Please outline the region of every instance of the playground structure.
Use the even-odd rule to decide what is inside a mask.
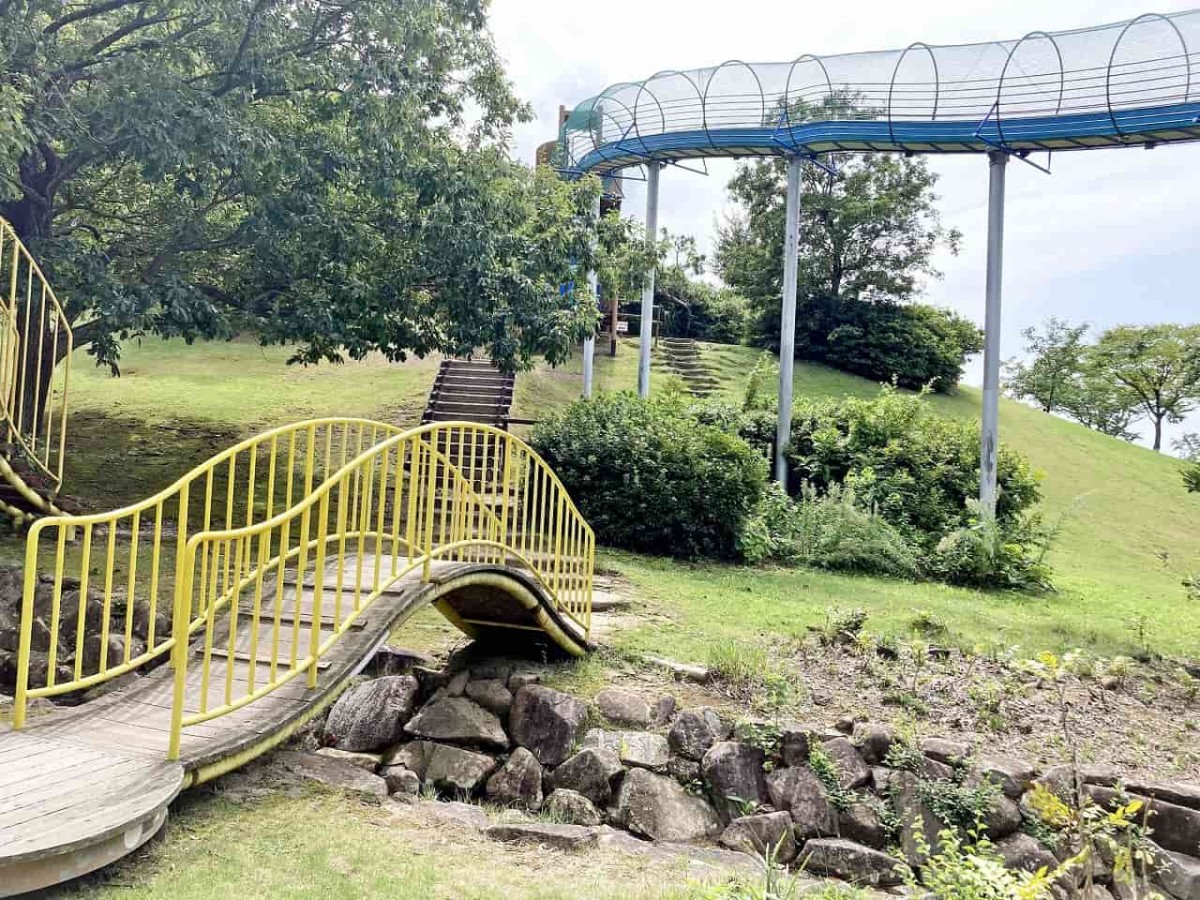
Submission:
[[[1152,14],[1093,28],[1053,33],[1033,31],[1021,39],[944,47],[917,42],[899,50],[820,56],[805,54],[790,62],[751,64],[734,59],[704,70],[663,70],[642,81],[618,83],[576,106],[561,125],[559,144],[564,173],[570,178],[593,174],[614,180],[630,167],[645,166],[647,187],[646,232],[656,236],[660,173],[664,166],[711,158],[781,157],[788,160],[779,398],[775,467],[776,478],[782,481],[787,470],[783,455],[790,429],[802,165],[827,165],[821,155],[841,152],[986,153],[990,170],[980,499],[985,510],[994,510],[998,437],[1001,287],[1006,162],[1012,157],[1034,164],[1031,153],[1165,144],[1200,140],[1200,9],[1166,15]],[[650,338],[642,331],[639,393],[649,394]],[[654,298],[654,271],[648,272],[642,298],[644,321],[649,321]],[[592,349],[584,345],[585,395]]]
[[[400,624],[430,604],[470,638],[506,642],[531,638],[575,656],[589,651],[595,537],[556,476],[526,444],[503,429],[475,422],[436,421],[411,429],[355,418],[325,418],[273,429],[229,447],[150,498],[113,512],[82,515],[61,513],[49,492],[12,515],[32,524],[27,535],[12,731],[0,732],[0,897],[66,881],[130,853],[157,832],[178,792],[236,768],[284,740],[328,705]],[[31,390],[48,390],[20,364],[71,335],[65,323],[44,330],[26,311],[58,307],[39,270],[5,225],[13,257],[21,261],[26,288],[8,296],[0,385],[9,437],[0,469],[10,485],[29,483],[23,472],[35,470],[56,490],[61,481],[66,381],[28,426],[20,418],[25,377]],[[29,705],[40,697],[72,701],[97,688],[111,691],[80,705],[32,716]],[[58,439],[51,453],[46,432]]]
[[[5,434],[0,449],[0,511],[20,526],[40,516],[64,512],[57,495],[62,484],[66,442],[66,402],[73,338],[67,316],[42,272],[8,222],[0,218],[0,416]]]

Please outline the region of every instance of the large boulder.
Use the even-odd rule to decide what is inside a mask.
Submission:
[[[837,811],[838,836],[875,849],[883,849],[887,842],[887,832],[881,814],[881,803],[876,797],[862,796],[850,802],[845,809]]]
[[[1200,785],[1175,782],[1164,782],[1133,779],[1128,779],[1123,782],[1127,792],[1149,797],[1153,799],[1195,809],[1200,809]]]
[[[1052,872],[1058,865],[1058,860],[1052,853],[1031,836],[1023,833],[1016,833],[996,843],[996,847],[1006,867],[1034,873],[1043,867]]]
[[[1004,838],[1018,830],[1022,822],[1021,810],[1016,802],[1003,794],[998,794],[991,799],[984,813],[983,822],[988,838],[994,841]]]
[[[696,761],[701,760],[705,752],[717,741],[725,740],[731,732],[730,727],[715,709],[706,707],[685,710],[678,714],[668,734],[668,739],[671,749],[677,754],[685,758]]]
[[[913,867],[923,865],[940,847],[940,833],[944,827],[921,797],[919,780],[911,772],[895,772],[888,784],[899,822],[900,834],[900,846],[906,862]]]
[[[428,763],[437,745],[427,741],[414,741],[394,747],[383,755],[381,769],[386,769],[393,766],[400,766],[414,773],[423,781]]]
[[[779,769],[769,774],[766,779],[767,790],[772,805],[791,814],[795,827],[797,838],[802,839],[818,836],[836,834],[837,818],[820,781],[808,767],[795,766]]]
[[[770,813],[745,816],[733,820],[721,834],[719,842],[727,848],[769,859],[780,864],[787,864],[795,859],[797,852],[791,817],[787,812],[778,811]]]
[[[971,755],[972,749],[970,745],[960,741],[936,737],[924,738],[920,743],[920,749],[924,755],[941,763],[952,766],[959,766],[966,762]]]
[[[453,746],[437,744],[433,748],[427,760],[423,779],[426,784],[440,791],[457,796],[474,794],[496,768],[495,760],[486,755]]]
[[[485,830],[485,835],[493,840],[509,843],[526,844],[550,847],[558,850],[571,851],[594,845],[598,842],[600,834],[598,829],[584,826],[567,824],[523,823],[492,825]]]
[[[500,717],[508,716],[513,700],[513,696],[506,686],[503,680],[495,678],[470,681],[465,688],[465,695],[487,710]]]
[[[602,816],[594,804],[586,797],[576,791],[565,789],[556,789],[545,799],[542,810],[544,814],[558,821],[568,824],[587,826],[595,826],[602,824]]]
[[[859,722],[855,724],[852,734],[852,738],[864,761],[871,766],[877,766],[883,764],[894,741],[894,736],[890,728],[884,725]]]
[[[832,761],[837,771],[838,782],[843,789],[852,789],[864,785],[870,780],[871,774],[869,767],[851,741],[842,736],[822,743],[822,750]]]
[[[332,747],[323,747],[315,750],[316,755],[338,760],[349,763],[370,772],[376,772],[381,763],[381,756],[377,754],[344,750]]]
[[[403,728],[406,732],[418,738],[495,750],[505,750],[509,745],[508,738],[498,717],[466,697],[442,696],[423,707]]]
[[[705,753],[701,763],[703,777],[708,784],[718,810],[725,822],[754,811],[760,803],[766,801],[767,795],[763,769],[766,755],[760,748],[748,744],[730,741],[723,741],[715,744]]]
[[[1155,842],[1167,850],[1190,855],[1200,853],[1200,811],[1183,806],[1158,800],[1151,801],[1145,798],[1137,798],[1144,800],[1150,812],[1149,824],[1153,832]],[[1108,810],[1121,805],[1123,796],[1113,789],[1099,785],[1086,785],[1084,791],[1098,804]]]
[[[1173,851],[1159,850],[1155,855],[1156,864],[1154,877],[1156,882],[1176,900],[1200,900],[1200,859]]]
[[[584,737],[582,747],[588,749],[605,749],[617,754],[623,764],[660,771],[666,769],[670,756],[668,742],[662,735],[646,732],[625,731],[611,732],[591,728]]]
[[[291,772],[302,778],[313,780],[339,789],[380,798],[386,797],[389,791],[384,779],[346,761],[299,751],[284,751],[276,754],[275,759]]]
[[[615,780],[624,770],[618,756],[610,750],[596,749],[584,749],[569,758],[552,771],[548,779],[550,786],[555,790],[563,789],[576,792],[601,808],[606,808],[612,798],[612,786]]]
[[[980,756],[976,761],[975,769],[970,780],[971,785],[984,781],[988,781],[998,786],[1004,795],[1017,801],[1030,787],[1037,775],[1036,769],[1027,761],[1012,757],[990,754]]]
[[[720,822],[713,808],[704,800],[688,793],[674,780],[643,769],[633,769],[624,777],[615,799],[614,819],[630,831],[656,841],[674,841],[685,842],[714,837],[721,831]]]
[[[541,806],[543,773],[541,765],[533,754],[525,748],[517,747],[502,767],[489,778],[486,787],[486,793],[489,800],[500,804],[517,806],[528,809],[536,809]]]
[[[810,747],[813,742],[812,728],[801,724],[790,723],[780,727],[780,753],[784,766],[801,766],[806,764],[809,758]]]
[[[631,691],[619,688],[606,688],[598,693],[595,699],[598,709],[605,719],[619,725],[639,729],[649,727],[653,718],[653,712],[648,702],[640,695]]]
[[[531,751],[544,766],[557,766],[567,758],[587,717],[587,706],[574,697],[537,684],[525,684],[515,693],[510,714],[510,729],[515,742]],[[510,677],[510,688],[513,682]]]
[[[416,773],[401,765],[388,765],[380,768],[378,772],[379,777],[383,778],[387,787],[389,794],[401,797],[415,797],[420,793],[421,779]]]
[[[403,730],[412,715],[419,688],[418,680],[408,675],[383,677],[354,686],[342,694],[334,704],[324,725],[323,738],[325,743],[341,750],[375,752],[393,745],[403,737]]]
[[[884,853],[841,838],[817,838],[806,841],[799,855],[800,862],[806,872],[821,875],[834,876],[860,885],[889,886],[900,884],[903,880],[903,866],[894,858]]]

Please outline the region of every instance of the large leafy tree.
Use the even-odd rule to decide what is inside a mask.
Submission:
[[[565,184],[509,162],[503,151],[510,125],[527,111],[513,96],[487,28],[484,0],[0,0],[0,211],[45,264],[74,324],[77,345],[87,344],[98,361],[116,366],[121,338],[143,332],[200,339],[252,328],[265,340],[297,343],[303,361],[380,351],[396,360],[410,352],[463,351],[484,344],[503,365],[516,366],[540,353],[557,360],[595,318],[591,305],[557,288],[594,260],[590,234],[595,183]]]
[[[1126,394],[1130,400],[1130,406],[1154,426],[1154,450],[1162,449],[1163,422],[1180,422],[1186,414],[1200,405],[1200,326],[1162,324],[1147,326],[1117,326],[1102,334],[1090,352],[1088,364],[1092,375]]]
[[[1040,328],[1032,327],[1024,329],[1026,359],[1010,361],[1007,365],[1006,391],[1014,398],[1031,401],[1047,413],[1062,410],[1071,391],[1073,381],[1081,371],[1087,348],[1086,335],[1089,327],[1086,323],[1076,326],[1056,317],[1050,317]]]
[[[910,314],[907,307],[919,294],[922,279],[939,277],[933,258],[940,247],[956,250],[960,235],[942,225],[936,207],[936,177],[923,160],[883,155],[830,154],[826,166],[806,165],[802,175],[801,238],[798,280],[797,353],[871,376],[899,377],[903,384],[920,384],[933,378],[940,390],[956,382],[965,357],[981,348],[977,329],[955,315],[938,310]],[[724,282],[748,298],[757,310],[756,341],[774,347],[778,339],[784,234],[786,162],[776,160],[743,164],[728,187],[740,209],[719,229],[716,265]]]

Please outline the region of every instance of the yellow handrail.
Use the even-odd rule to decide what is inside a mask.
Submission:
[[[53,515],[33,522],[27,538],[14,722],[20,728],[28,699],[77,692],[109,680],[160,658],[173,647],[172,624],[168,617],[174,606],[175,589],[189,532],[189,519],[203,529],[253,524],[291,505],[368,447],[401,431],[396,426],[359,418],[321,418],[275,428],[246,439],[210,458],[152,497],[113,511],[86,515]],[[30,685],[32,662],[38,661],[39,684]],[[98,574],[92,570],[97,545],[102,555]],[[103,591],[98,602],[89,598],[93,585]],[[43,562],[49,571],[38,578]]]
[[[54,491],[61,486],[65,452],[67,403],[73,337],[69,320],[45,276],[8,221],[0,217],[0,317],[4,320],[0,327],[0,419],[4,424],[5,441],[19,448],[23,458],[50,481]],[[63,360],[59,384],[57,361]],[[54,409],[56,394],[59,401],[57,415]]]
[[[578,623],[585,640],[590,628],[594,535],[555,475],[526,444],[505,431],[477,423],[452,422],[427,425],[389,438],[361,454],[290,508],[254,525],[195,533],[187,543],[175,608],[173,719],[168,756],[177,758],[183,729],[244,707],[302,675],[316,688],[319,661],[388,587],[411,574],[429,581],[434,560],[520,565],[543,587],[558,612]],[[186,712],[189,666],[199,664],[198,699],[192,712]],[[190,637],[200,631],[193,661]],[[311,579],[311,599],[305,607],[305,587]],[[237,660],[249,663],[241,676]]]
[[[304,673],[315,688],[320,659],[384,591],[405,576],[430,580],[435,560],[517,565],[542,587],[558,614],[576,623],[585,641],[590,633],[595,536],[555,474],[524,442],[505,431],[473,422],[435,423],[408,431],[364,419],[316,419],[266,431],[218,454],[151,498],[109,513],[42,518],[28,534],[14,725],[23,728],[28,699],[84,690],[170,654],[174,669],[174,699],[168,754],[177,758],[183,729],[250,704]],[[199,705],[186,711],[189,669],[198,666]],[[29,684],[35,653],[46,672],[38,685]],[[302,608],[309,578],[313,585],[310,608]],[[239,654],[250,659],[246,673],[234,666]]]

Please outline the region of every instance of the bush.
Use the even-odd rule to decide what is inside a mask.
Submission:
[[[871,509],[924,550],[931,550],[947,533],[974,523],[969,504],[978,494],[980,437],[978,425],[937,416],[921,396],[904,393],[886,386],[876,398],[798,402],[794,408],[791,440],[786,454],[789,464],[789,483],[797,493],[806,482],[824,495],[836,484],[853,489],[860,506]],[[998,453],[998,521],[1005,526],[1016,521],[1041,498],[1038,485],[1027,459],[1002,445]],[[768,455],[774,438],[774,413],[755,410],[742,418],[738,434]]]
[[[563,482],[585,518],[593,525],[600,543],[638,551],[684,557],[733,557],[736,553],[737,538],[758,501],[766,481],[766,461],[744,441],[717,426],[702,423],[676,395],[644,401],[627,392],[603,394],[591,400],[580,400],[542,422],[533,433],[533,445]]]
[[[973,524],[949,532],[938,541],[929,559],[929,572],[931,576],[947,583],[968,586],[1042,590],[1050,588],[1051,569],[1043,560],[1051,535],[1042,528],[1038,516],[1029,516],[1002,523],[983,520],[977,514],[979,505],[973,501],[971,507],[976,516]]]
[[[902,386],[917,389],[930,385],[934,390],[945,391],[957,384],[966,358],[982,350],[982,334],[974,324],[952,312],[923,304],[902,305],[859,302],[842,306],[842,322],[830,330],[814,356],[833,367],[879,381],[894,381]]]
[[[741,546],[747,561],[753,563],[771,561],[788,564],[801,564],[824,569],[915,578],[920,572],[917,554],[903,534],[872,512],[856,505],[854,491],[835,485],[823,496],[807,485],[799,502],[794,501],[774,484],[764,497],[743,531]]]

